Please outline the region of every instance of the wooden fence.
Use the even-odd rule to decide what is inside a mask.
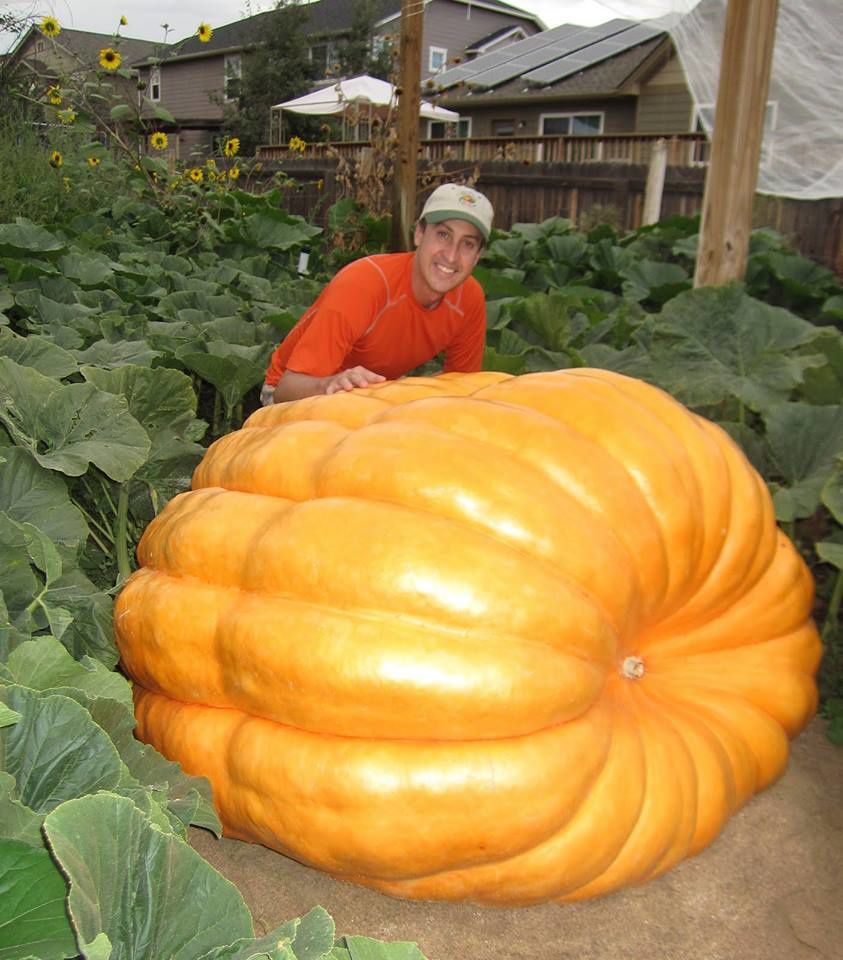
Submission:
[[[449,160],[439,165],[447,176],[455,177],[479,170],[476,186],[488,195],[495,209],[495,226],[507,230],[516,222],[540,222],[555,215],[572,219],[581,229],[604,221],[623,231],[637,229],[641,224],[647,173],[646,165],[608,162],[564,163],[496,161],[473,163]],[[843,198],[809,201],[756,195],[753,226],[770,226],[785,235],[795,248],[843,277]],[[327,208],[341,195],[336,176],[337,160],[324,157],[303,157],[264,164],[264,175],[280,170],[293,178],[298,186],[288,192],[288,209],[324,227]],[[701,212],[706,170],[704,166],[667,166],[660,218]]]

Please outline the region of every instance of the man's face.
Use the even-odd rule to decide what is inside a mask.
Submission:
[[[464,281],[471,273],[477,263],[482,251],[482,238],[477,228],[464,220],[451,219],[439,223],[417,224],[415,232],[416,253],[413,264],[413,291],[419,303],[424,307],[434,306],[444,295]]]

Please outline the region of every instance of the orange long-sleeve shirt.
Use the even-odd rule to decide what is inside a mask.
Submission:
[[[481,369],[486,330],[485,298],[478,282],[472,276],[446,295],[434,309],[424,309],[414,298],[411,283],[413,253],[373,255],[353,262],[341,270],[324,289],[271,356],[265,383],[274,387],[287,369],[313,376],[328,376],[358,364],[391,380],[398,377],[445,351],[445,371],[469,372]]]

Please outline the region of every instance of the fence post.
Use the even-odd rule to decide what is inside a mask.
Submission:
[[[642,218],[642,225],[655,224],[660,218],[667,160],[667,144],[664,138],[660,138],[653,146],[648,172]]]

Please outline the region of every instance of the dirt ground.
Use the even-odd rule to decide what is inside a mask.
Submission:
[[[338,933],[417,942],[429,960],[688,960],[843,960],[843,750],[826,740],[821,722],[817,719],[794,744],[789,770],[778,783],[752,800],[707,850],[650,884],[584,903],[493,910],[472,905],[402,901],[337,881],[264,848],[232,840],[219,841],[204,831],[192,830],[191,841],[196,849],[239,888],[254,916],[257,934],[322,904],[335,919]]]

